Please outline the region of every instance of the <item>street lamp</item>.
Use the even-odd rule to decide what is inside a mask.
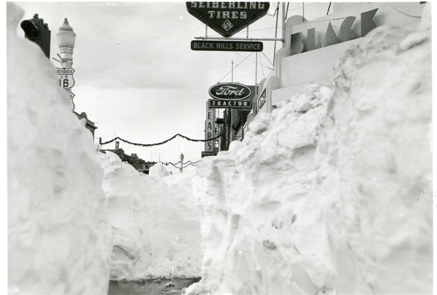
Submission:
[[[59,86],[64,89],[69,93],[71,99],[73,99],[75,95],[71,90],[75,83],[73,76],[75,70],[72,68],[73,60],[73,50],[75,43],[76,34],[73,29],[69,24],[67,18],[65,18],[64,21],[57,34],[57,39],[60,50],[60,54],[58,54],[59,60],[53,58],[61,64],[61,68],[57,68],[57,70],[59,81]],[[74,101],[73,103],[73,111],[74,109]]]
[[[72,30],[74,29],[69,25],[67,18],[65,18],[64,21],[57,34],[57,39],[60,50],[60,56],[62,59],[62,68],[70,68],[73,63],[73,59],[72,55],[75,44],[76,33]]]

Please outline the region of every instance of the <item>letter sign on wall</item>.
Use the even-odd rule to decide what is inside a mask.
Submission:
[[[206,115],[205,126],[205,139],[210,139],[214,137],[214,127],[215,115],[215,111],[212,109],[207,109]],[[209,152],[213,152],[214,145],[214,141],[206,141],[205,143],[205,147],[204,151]]]
[[[328,46],[334,45],[341,42],[352,40],[358,37],[356,33],[351,29],[356,18],[355,16],[348,16],[342,21],[337,35],[333,28],[331,22],[329,22],[320,45],[317,41],[315,28],[311,28],[307,30],[307,35],[306,39],[302,32],[298,32],[291,34],[290,54],[292,55]],[[361,13],[361,37],[363,37],[377,26],[373,20],[378,8],[375,9]]]
[[[188,12],[224,37],[229,37],[233,35],[262,17],[267,14],[270,5],[269,2],[187,2],[186,5]]]

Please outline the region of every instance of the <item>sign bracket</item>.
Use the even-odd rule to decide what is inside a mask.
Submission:
[[[229,37],[225,38],[221,37],[194,37],[195,39],[204,40],[219,40],[238,41],[278,41],[285,42],[285,40],[281,38],[247,38]]]

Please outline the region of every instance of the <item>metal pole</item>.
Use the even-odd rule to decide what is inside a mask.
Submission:
[[[286,19],[286,15],[285,2],[282,2],[282,33],[282,47],[285,47],[285,31],[286,29],[285,25]]]
[[[202,40],[224,40],[243,41],[279,41],[283,42],[284,40],[285,39],[279,38],[248,38],[230,37],[226,38],[216,37],[194,37],[195,39]]]
[[[256,52],[256,56],[255,71],[255,95],[258,95],[257,78],[257,70],[258,56],[258,52]]]
[[[276,41],[277,34],[278,21],[279,13],[279,2],[278,5],[276,9],[276,18],[275,35],[275,39]],[[274,49],[273,62],[273,66],[275,65],[275,61],[276,47],[276,42],[274,44]]]
[[[233,61],[232,59],[232,63],[231,76],[231,82],[233,82]]]
[[[229,121],[228,126],[228,135],[227,150],[229,150],[230,143],[231,141],[231,137],[230,139],[231,134],[230,132],[232,120],[231,113],[231,108],[228,108],[228,117]],[[231,82],[233,82],[233,60],[232,63],[232,69]]]

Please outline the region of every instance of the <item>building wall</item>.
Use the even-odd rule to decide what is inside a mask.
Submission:
[[[260,93],[266,88],[266,102],[262,108],[252,112],[248,121],[252,121],[257,112],[262,111],[270,112],[275,104],[300,92],[305,83],[328,81],[334,79],[334,67],[342,53],[352,46],[361,43],[362,39],[361,32],[361,13],[378,8],[373,20],[377,27],[385,25],[398,26],[412,31],[418,26],[423,7],[419,2],[390,2],[385,3],[373,2],[360,3],[354,2],[341,3],[334,3],[333,9],[334,13],[311,21],[302,21],[302,16],[292,16],[286,21],[285,47],[279,50],[275,61],[276,67],[266,80],[261,82]],[[314,28],[316,32],[316,45],[321,45],[327,29],[330,22],[338,38],[341,24],[348,15],[356,17],[351,29],[356,33],[357,38],[350,41],[343,42],[333,45],[291,55],[291,34],[302,32],[304,36],[304,43],[306,43],[307,30]]]

